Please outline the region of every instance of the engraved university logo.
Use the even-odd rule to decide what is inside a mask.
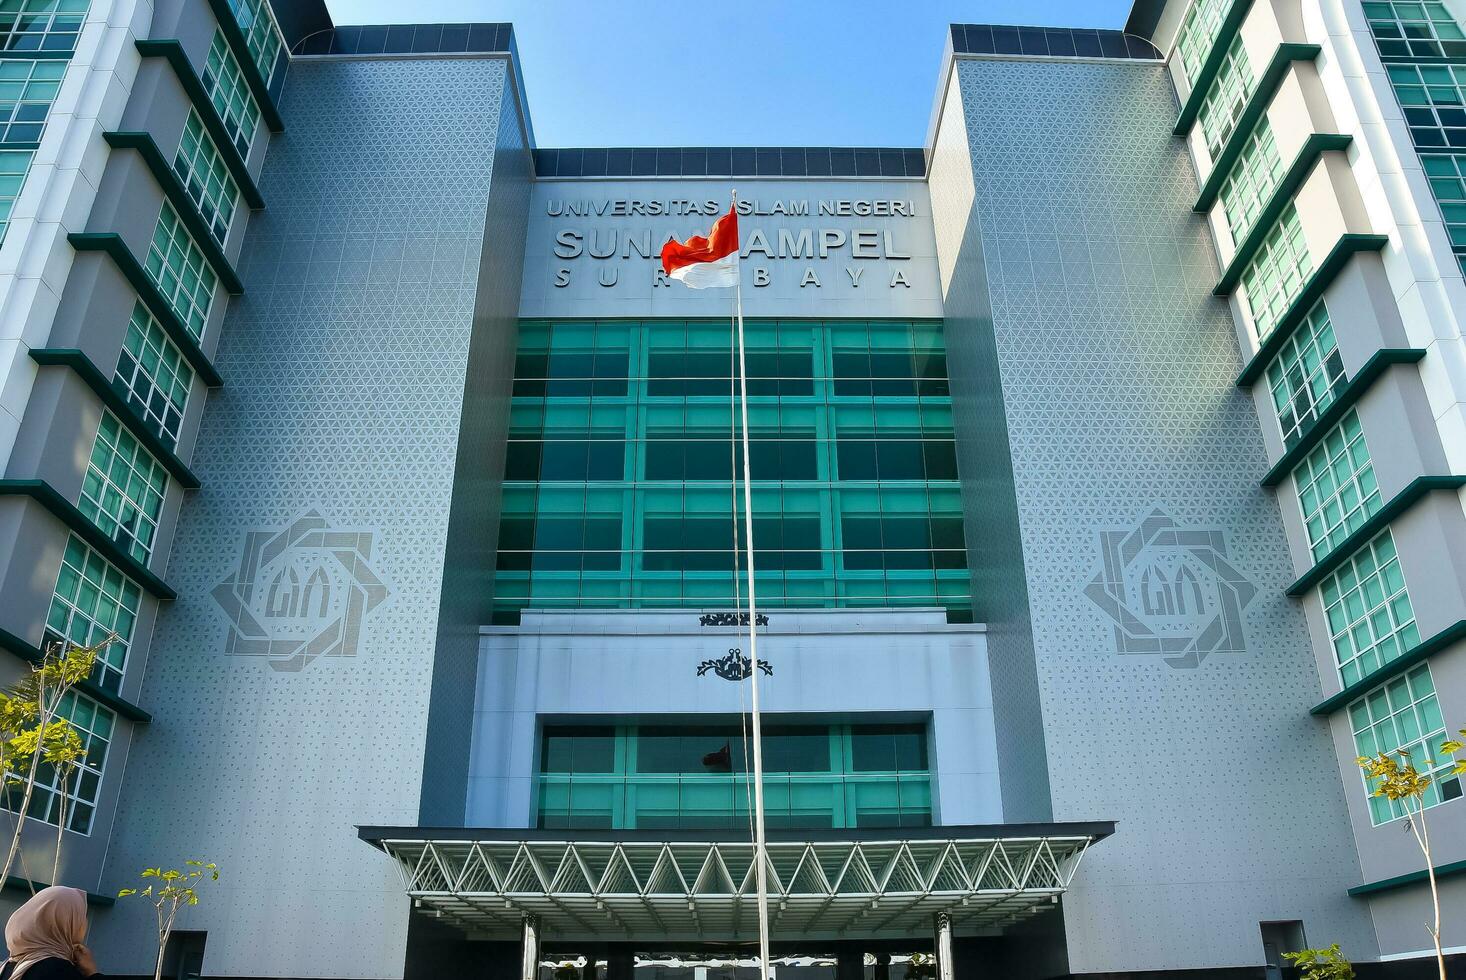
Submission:
[[[1258,592],[1256,587],[1230,564],[1222,531],[1183,528],[1157,509],[1133,531],[1101,532],[1103,569],[1086,588],[1084,593],[1114,620],[1117,653],[1162,655],[1171,667],[1184,669],[1197,667],[1209,654],[1245,652],[1242,613]]]
[[[225,648],[229,655],[266,657],[274,670],[297,673],[319,656],[356,656],[363,618],[384,601],[389,591],[369,566],[373,542],[372,532],[333,529],[319,513],[312,509],[281,530],[248,532],[241,561],[235,570],[213,590],[213,596],[233,625]]]

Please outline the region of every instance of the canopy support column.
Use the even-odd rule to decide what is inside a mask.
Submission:
[[[633,980],[634,972],[634,952],[614,950],[607,954],[607,961],[606,980]]]
[[[836,960],[836,980],[863,980],[864,962],[864,954],[860,951],[842,947],[838,952]]]
[[[941,912],[934,916],[935,948],[937,963],[937,980],[955,980],[955,968],[953,954],[953,944],[952,921],[949,913]]]
[[[522,918],[522,947],[521,980],[538,980],[541,938],[539,916],[532,914],[525,914]]]
[[[875,954],[875,962],[873,974],[874,980],[890,980],[890,972],[891,954],[888,952],[879,952]]]

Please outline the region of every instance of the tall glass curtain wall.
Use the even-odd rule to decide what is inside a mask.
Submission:
[[[541,746],[538,826],[553,829],[628,829],[735,830],[749,826],[751,785],[745,729],[736,721],[692,727],[656,726],[554,726],[544,729]],[[931,825],[931,789],[925,725],[917,724],[765,725],[763,738],[766,823],[770,829],[927,826]]]
[[[1367,2],[1363,5],[1376,45],[1404,114],[1413,143],[1443,215],[1451,245],[1462,270],[1466,273],[1466,31],[1441,0],[1422,0],[1418,2]]]
[[[743,464],[735,449],[730,326],[728,321],[606,320],[521,323],[496,579],[494,623],[514,624],[523,608],[729,607],[746,589],[746,569],[735,586],[736,548],[744,546],[741,495],[732,480]],[[937,321],[751,321],[747,328],[756,583],[760,603],[771,607],[942,606],[953,621],[970,621],[971,601],[941,322]]]

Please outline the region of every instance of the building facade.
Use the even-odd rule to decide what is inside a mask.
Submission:
[[[756,672],[763,700],[774,944],[779,957],[830,957],[840,978],[891,976],[890,957],[941,947],[962,977],[1278,976],[1283,951],[1338,942],[1366,976],[1432,969],[1424,864],[1399,809],[1371,795],[1355,756],[1405,748],[1436,777],[1426,801],[1454,970],[1466,949],[1466,803],[1437,744],[1466,723],[1466,108],[1466,13],[1456,0],[1139,0],[1123,32],[953,24],[923,148],[539,148],[509,24],[335,26],[318,0],[24,0],[0,6],[0,195],[6,210],[0,249],[0,637],[14,678],[53,644],[112,642],[63,709],[88,747],[75,778],[48,780],[29,807],[20,877],[46,881],[62,821],[60,880],[92,893],[95,943],[110,974],[151,970],[149,909],[111,898],[144,867],[203,859],[223,869],[169,950],[177,976],[300,978],[519,977],[525,949],[548,962],[581,957],[611,980],[652,976],[652,961],[704,962],[754,941],[746,678]],[[737,193],[740,207],[755,575],[747,575],[730,293],[688,290],[660,274],[660,244],[706,230]]]

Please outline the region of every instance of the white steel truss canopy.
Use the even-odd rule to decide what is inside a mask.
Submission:
[[[523,914],[539,915],[544,931],[558,940],[741,941],[757,936],[754,848],[750,841],[720,839],[689,831],[659,838],[647,832],[361,828],[361,837],[395,858],[415,907],[481,938],[518,937]],[[786,835],[767,843],[771,933],[777,939],[929,937],[934,913],[948,912],[963,931],[997,929],[1049,907],[1067,889],[1089,844],[1113,833],[1113,823],[910,828],[897,831],[812,831],[799,838]]]

